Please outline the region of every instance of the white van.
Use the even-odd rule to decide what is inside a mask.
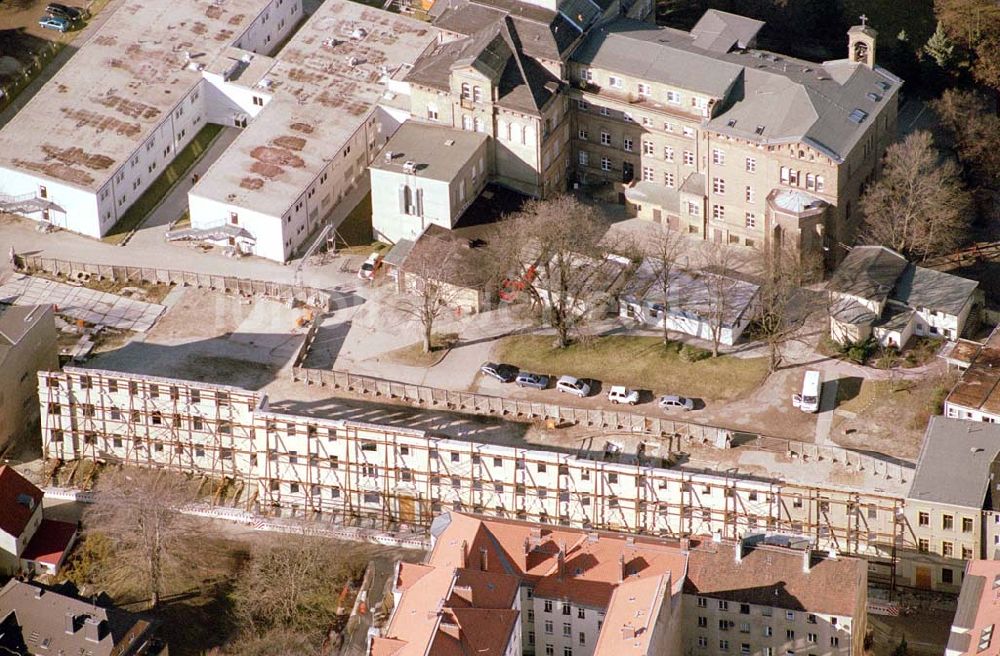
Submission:
[[[801,394],[797,394],[793,396],[793,406],[798,407],[801,411],[812,413],[817,412],[819,409],[822,387],[822,380],[820,371],[811,370],[807,370],[804,375],[802,390]]]

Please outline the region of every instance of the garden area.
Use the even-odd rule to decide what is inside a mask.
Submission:
[[[494,351],[496,360],[512,364],[524,370],[553,375],[569,374],[582,378],[592,378],[607,384],[618,384],[659,393],[672,393],[714,400],[729,400],[741,397],[759,386],[767,375],[767,358],[740,358],[729,355],[712,358],[710,351],[672,341],[665,346],[660,337],[618,336],[604,336],[582,339],[563,349],[553,347],[553,336],[508,336],[500,341]]]

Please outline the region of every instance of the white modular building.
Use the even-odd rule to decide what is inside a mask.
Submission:
[[[247,128],[212,166],[188,194],[192,228],[208,231],[226,227],[240,235],[244,251],[283,263],[304,247],[322,225],[338,225],[368,190],[367,166],[409,113],[409,83],[401,81],[411,64],[438,39],[439,31],[428,24],[345,0],[327,0],[274,59],[235,52],[205,72],[218,94],[224,95],[230,117],[219,117],[220,122],[252,121]]]
[[[129,0],[109,17],[104,25],[0,132],[0,210],[22,214],[87,236],[102,237],[110,229],[212,117],[203,69],[236,42],[263,52],[277,44],[291,32],[301,11],[301,0],[184,0],[168,3],[145,0]]]

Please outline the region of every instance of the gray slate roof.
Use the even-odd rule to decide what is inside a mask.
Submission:
[[[561,81],[521,49],[522,38],[516,33],[516,21],[509,16],[494,14],[499,18],[467,38],[441,44],[419,58],[406,77],[406,81],[442,90],[450,90],[450,74],[453,69],[470,66],[498,84],[498,105],[525,113],[537,115],[560,87]]]
[[[694,38],[693,45],[704,50],[726,53],[734,47],[746,48],[750,46],[765,23],[757,20],[734,14],[713,9],[708,9],[692,29],[691,34]]]
[[[915,308],[927,308],[944,312],[957,316],[978,287],[978,282],[943,272],[916,266],[911,263],[903,273],[897,282],[892,294],[893,299]]]
[[[835,271],[827,285],[827,290],[873,300],[885,301],[908,265],[907,260],[894,251],[880,246],[858,246],[851,250]]]
[[[92,656],[128,656],[136,653],[138,647],[144,644],[152,625],[138,616],[116,608],[106,608],[32,584],[11,580],[0,592],[0,652],[9,649],[14,653],[88,654]],[[86,625],[86,617],[97,623],[97,641],[87,639],[88,630],[93,627]],[[68,631],[68,616],[73,617],[73,631]],[[116,645],[123,645],[121,649],[115,649]],[[18,651],[26,646],[27,651]]]
[[[913,481],[907,499],[939,503],[979,510],[983,508],[989,486],[990,470],[1000,451],[1000,424],[975,422],[932,415],[926,431]]]
[[[661,83],[716,97],[724,97],[742,73],[741,66],[716,59],[716,54],[693,46],[693,39],[689,33],[674,29],[657,27],[648,23],[622,18],[592,30],[572,55],[572,61],[634,76],[645,80]]]
[[[457,129],[414,121],[406,121],[388,141],[381,152],[370,164],[371,169],[402,172],[405,161],[414,161],[417,166],[417,177],[451,182],[487,140],[485,133]],[[385,161],[389,152],[393,154],[391,161]]]
[[[886,97],[898,92],[902,81],[887,71],[844,60],[818,64],[768,52],[740,48],[744,39],[752,41],[756,22],[721,12],[707,13],[691,33],[621,18],[591,31],[571,57],[575,61],[722,99],[722,108],[707,124],[710,129],[761,144],[804,142],[840,162],[887,104]]]

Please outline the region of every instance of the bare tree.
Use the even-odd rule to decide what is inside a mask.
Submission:
[[[484,293],[487,279],[481,267],[476,267],[464,254],[460,245],[453,239],[424,234],[416,243],[400,268],[401,293],[394,298],[393,304],[396,309],[419,322],[422,329],[422,347],[425,354],[433,349],[433,331],[436,322],[447,313],[453,310],[453,306],[463,294]]]
[[[345,584],[357,584],[363,576],[368,559],[364,551],[351,549],[322,538],[291,534],[267,545],[256,544],[250,551],[249,558],[231,593],[235,616],[242,630],[230,651],[234,653],[284,654],[318,653],[319,647],[328,637],[335,622],[339,593]]]
[[[712,244],[706,251],[701,279],[705,289],[705,297],[699,312],[704,315],[708,322],[712,341],[712,356],[718,357],[723,331],[731,319],[736,300],[737,289],[740,282],[728,275],[735,261],[735,250],[725,244]]]
[[[756,302],[757,320],[760,335],[768,348],[768,374],[772,373],[779,368],[783,360],[783,348],[813,311],[822,304],[823,295],[815,296],[800,288],[803,278],[810,274],[795,249],[778,247],[760,251],[762,277]]]
[[[612,253],[632,252],[625,238],[608,237],[606,224],[602,223],[596,210],[568,194],[547,199],[530,201],[517,213],[501,224],[493,241],[494,263],[500,278],[507,281],[500,286],[513,286],[527,294],[540,311],[543,322],[555,330],[559,348],[569,346],[572,337],[588,320],[593,308],[608,300],[607,289],[612,279],[623,274],[629,263]]]
[[[95,504],[89,508],[85,516],[85,523],[94,527],[109,538],[113,545],[115,571],[121,576],[131,578],[140,577],[149,595],[150,608],[158,607],[166,588],[165,584],[170,571],[182,565],[197,529],[190,518],[176,511],[194,498],[194,491],[189,480],[183,476],[159,470],[135,469],[105,470],[98,483]]]
[[[942,158],[934,146],[930,132],[919,131],[909,135],[901,142],[890,146],[886,153],[882,175],[866,192],[861,201],[864,216],[860,239],[872,244],[879,244],[893,249],[908,257],[921,259],[946,252],[961,243],[966,234],[971,206],[970,197],[960,182],[958,168],[954,161]]]
[[[645,250],[651,264],[654,278],[652,287],[664,300],[662,327],[663,343],[666,347],[669,343],[669,324],[667,316],[670,312],[672,295],[677,296],[674,282],[679,270],[679,262],[682,258],[686,263],[687,255],[681,256],[684,246],[683,237],[677,232],[665,226],[663,231],[657,233],[646,243]]]

